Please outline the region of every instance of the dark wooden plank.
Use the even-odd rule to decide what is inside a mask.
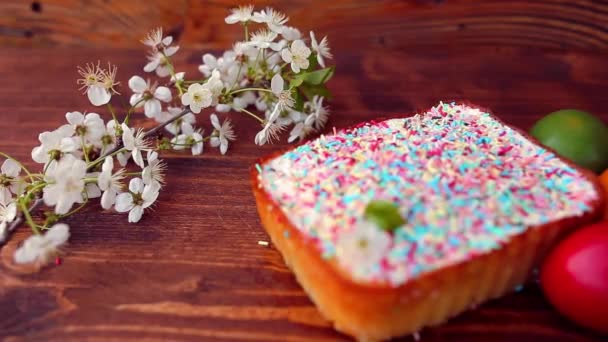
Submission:
[[[415,49],[422,47],[468,47],[484,45],[514,46],[543,48],[596,50],[608,48],[608,2],[593,0],[538,0],[534,1],[472,0],[361,0],[357,1],[339,0],[329,1],[321,0],[305,1],[276,0],[272,1],[248,1],[260,7],[270,5],[287,13],[293,25],[306,30],[314,29],[333,38],[333,46],[340,48],[360,49],[385,47]],[[238,26],[227,28],[223,20],[229,9],[244,2],[235,0],[193,1],[180,0],[173,1],[151,0],[123,1],[93,0],[3,0],[0,4],[0,41],[3,45],[34,46],[63,45],[129,47],[148,30],[161,25],[170,32],[181,36],[183,44],[209,48],[226,48],[243,35]]]
[[[210,339],[278,341],[343,340],[320,317],[274,249],[257,245],[257,240],[268,240],[258,220],[248,181],[248,168],[257,157],[284,147],[284,143],[259,148],[252,144],[256,129],[246,118],[230,114],[236,123],[239,140],[225,157],[212,150],[199,157],[168,154],[168,182],[154,210],[137,225],[127,224],[125,215],[102,213],[96,204],[70,219],[72,235],[63,264],[36,273],[12,263],[12,252],[27,233],[23,227],[0,252],[0,337],[34,340],[159,340],[206,340]],[[608,54],[544,52],[513,48],[483,48],[464,53],[458,50],[400,52],[392,49],[352,53],[336,50],[338,73],[330,85],[335,96],[329,126],[344,127],[366,119],[424,109],[441,100],[465,99],[492,109],[507,122],[525,128],[545,113],[568,106],[588,110],[608,119]],[[138,50],[72,49],[4,49],[0,57],[0,149],[27,160],[39,132],[61,125],[66,110],[93,110],[77,90],[75,65],[96,59],[109,60],[119,65],[119,78],[124,84],[131,74],[141,74],[144,53]],[[550,308],[534,284],[524,291],[493,302],[465,314],[440,327],[422,331],[423,341],[592,341],[601,339],[570,324]],[[202,50],[185,49],[177,55],[177,66],[194,76]],[[128,89],[120,97],[127,100]]]

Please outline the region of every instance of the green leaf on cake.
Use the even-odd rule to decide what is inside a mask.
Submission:
[[[391,232],[406,223],[403,217],[400,215],[398,206],[392,202],[380,200],[370,201],[365,210],[364,215],[367,220],[377,225],[380,229]]]

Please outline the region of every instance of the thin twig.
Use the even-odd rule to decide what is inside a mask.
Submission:
[[[185,115],[189,113],[190,113],[190,109],[188,108],[187,108],[182,111],[182,112],[165,122],[161,124],[146,132],[143,136],[147,138],[152,136],[162,129],[166,126],[176,121],[181,118]]]
[[[157,132],[173,122],[174,122],[190,112],[191,111],[187,108],[180,113],[174,117],[167,121],[159,125],[148,131],[143,136],[147,138],[156,134]],[[0,248],[8,239],[9,235],[13,233],[23,222],[23,213],[20,213],[18,217],[9,225],[7,227],[6,234],[4,237],[0,236]],[[107,151],[104,155],[96,160],[104,159],[106,157],[123,148],[123,144],[121,140],[112,150]],[[34,202],[28,209],[30,213],[35,210],[43,204],[42,198],[38,197]],[[94,163],[91,167],[96,165]]]

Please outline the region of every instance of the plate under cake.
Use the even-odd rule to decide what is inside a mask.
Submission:
[[[415,333],[424,327],[439,324],[453,316],[486,301],[503,295],[522,285],[550,248],[572,229],[596,219],[601,213],[603,196],[593,175],[565,161],[524,134],[506,125],[486,111],[469,105],[441,103],[426,112],[413,116],[366,123],[306,142],[285,152],[262,159],[251,171],[253,187],[262,224],[300,283],[324,316],[333,322],[336,329],[362,340],[378,340]],[[391,232],[379,230],[364,219],[364,209],[373,200],[384,200],[395,203],[406,223]]]

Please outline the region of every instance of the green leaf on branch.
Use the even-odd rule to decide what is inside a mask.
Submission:
[[[290,83],[290,88],[295,88],[300,86],[304,81],[304,80],[301,76],[297,76],[297,77],[291,80]]]
[[[334,74],[335,66],[322,69],[311,72],[301,74],[296,78],[302,78],[304,82],[313,85],[319,85],[323,84],[329,80]]]
[[[309,62],[309,66],[307,70],[311,70],[315,69],[318,65],[318,60],[317,62],[316,54],[312,52],[308,58]]]
[[[294,98],[295,102],[294,109],[299,112],[302,112],[304,108],[304,98],[300,92],[295,90],[294,95],[295,93]]]
[[[331,99],[331,94],[330,92],[324,84],[314,85],[312,85],[304,83],[299,88],[307,99],[311,100],[315,95],[321,96],[326,98]]]

